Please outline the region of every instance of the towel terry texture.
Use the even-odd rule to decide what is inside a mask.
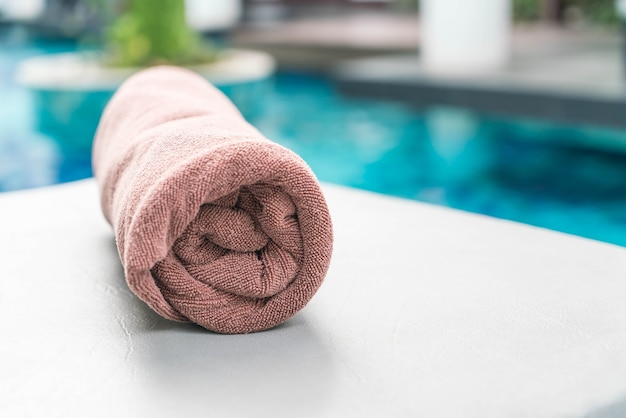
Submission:
[[[284,321],[303,308],[320,286],[328,268],[332,250],[332,227],[327,205],[316,178],[304,161],[292,152],[268,140],[244,120],[240,113],[224,95],[198,75],[177,67],[157,67],[135,74],[120,87],[106,108],[97,131],[93,152],[94,173],[99,184],[103,213],[115,232],[118,250],[130,289],[161,316],[178,321],[192,321],[208,329],[223,333],[245,333],[268,329]]]

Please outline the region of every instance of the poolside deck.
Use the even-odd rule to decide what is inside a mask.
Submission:
[[[270,53],[275,56],[280,67],[290,70],[329,71],[341,60],[352,58],[367,57],[401,53],[412,53],[417,51],[419,40],[418,21],[417,16],[410,16],[376,13],[361,13],[337,17],[329,17],[310,19],[300,19],[267,26],[250,26],[241,28],[233,34],[231,41],[235,46],[259,49]]]
[[[512,36],[512,54],[509,67],[499,71],[479,76],[452,77],[438,77],[425,73],[422,69],[417,51],[419,43],[419,24],[416,17],[388,15],[356,16],[351,18],[321,19],[294,22],[278,27],[244,31],[234,38],[236,43],[268,50],[276,55],[280,65],[286,68],[305,68],[328,71],[334,76],[341,91],[348,95],[398,100],[417,106],[443,105],[463,107],[490,114],[537,118],[551,121],[622,128],[626,127],[626,87],[621,55],[621,39],[618,31],[589,28],[559,28],[537,25],[515,26]]]

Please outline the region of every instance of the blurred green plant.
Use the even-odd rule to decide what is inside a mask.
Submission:
[[[419,10],[419,0],[395,0],[392,2],[392,6],[398,10],[406,12],[409,11]]]
[[[566,22],[573,20],[580,20],[595,25],[613,25],[619,23],[619,18],[616,11],[615,0],[555,0],[556,6],[560,11],[561,17]],[[541,20],[543,3],[550,0],[512,0],[513,20],[523,22],[534,21]]]
[[[127,67],[149,66],[162,64],[185,65],[190,65],[210,62],[215,60],[217,55],[216,49],[188,26],[185,17],[185,7],[184,0],[125,0],[125,13],[113,20],[112,24],[105,30],[104,38],[105,50],[107,54],[107,64],[112,66]]]
[[[604,25],[614,25],[619,23],[620,19],[616,10],[615,0],[564,0],[565,8],[571,10],[575,9],[579,11],[584,20],[593,24]]]
[[[585,21],[595,25],[616,25],[620,20],[615,7],[615,0],[557,0],[558,6],[565,14],[565,20],[567,20],[567,14],[573,15],[577,15]],[[511,0],[512,14],[513,20],[517,22],[532,22],[539,21],[542,17],[542,3],[550,0]],[[412,10],[419,10],[419,0],[395,0],[394,3],[398,9],[407,11]]]
[[[540,19],[541,15],[541,0],[511,0],[512,12],[513,19],[516,21],[534,21]],[[420,0],[395,0],[394,4],[396,8],[405,11],[419,10]]]
[[[513,0],[511,5],[512,7],[512,12],[513,20],[517,22],[522,22],[535,21],[541,19],[541,0]]]

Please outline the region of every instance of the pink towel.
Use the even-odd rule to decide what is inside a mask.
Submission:
[[[178,321],[192,321],[210,330],[225,333],[246,333],[268,329],[284,321],[303,308],[320,286],[328,268],[332,250],[332,226],[324,197],[315,176],[305,162],[292,152],[268,140],[244,120],[239,112],[225,96],[199,76],[189,71],[173,67],[158,67],[143,71],[133,76],[120,87],[105,110],[96,135],[93,153],[94,172],[99,184],[104,215],[115,231],[118,250],[130,289],[163,317]]]

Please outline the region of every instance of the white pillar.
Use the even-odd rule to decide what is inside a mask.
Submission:
[[[185,0],[185,9],[187,22],[192,28],[202,31],[211,31],[226,30],[230,29],[238,23],[242,13],[242,0]]]
[[[426,71],[439,74],[467,74],[493,71],[505,66],[508,60],[511,22],[511,9],[510,0],[420,0],[420,40],[422,65]]]
[[[45,0],[0,0],[0,13],[10,19],[21,20],[34,20],[40,17],[43,13],[46,7]]]

